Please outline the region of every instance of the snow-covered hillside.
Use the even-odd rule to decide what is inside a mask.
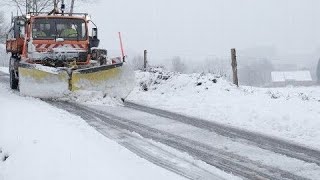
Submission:
[[[170,72],[166,72],[161,69],[152,69],[151,72],[137,72],[137,86],[127,99],[128,100],[158,108],[176,112],[183,114],[216,122],[268,135],[273,136],[320,149],[320,132],[317,127],[320,127],[320,87],[302,87],[270,88],[236,87],[222,78],[212,74],[182,74]]]

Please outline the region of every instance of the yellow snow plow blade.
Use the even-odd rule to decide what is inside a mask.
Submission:
[[[19,87],[21,94],[35,97],[46,98],[55,98],[64,96],[72,91],[101,91],[105,94],[115,97],[125,98],[130,93],[134,86],[134,73],[132,69],[122,63],[80,69],[73,70],[65,68],[57,68],[25,63],[19,65]]]
[[[85,90],[88,91],[101,91],[109,95],[123,98],[127,96],[134,87],[134,74],[133,70],[126,65],[127,64],[119,63],[117,64],[100,66],[98,67],[90,67],[92,68],[73,70],[70,83],[70,90],[73,91]]]
[[[113,66],[103,66],[97,67],[78,70],[73,71],[71,81],[71,85],[70,89],[71,91],[82,90],[93,90],[91,89],[99,90],[103,90],[104,88],[104,84],[107,79],[116,79],[119,74],[121,73],[121,69],[116,67],[120,67],[120,65],[114,65],[116,66],[111,65]]]
[[[21,94],[29,96],[45,98],[49,97],[52,98],[56,97],[60,97],[68,93],[69,82],[69,76],[66,70],[49,67],[33,64],[29,64],[25,63],[19,65],[19,89]]]

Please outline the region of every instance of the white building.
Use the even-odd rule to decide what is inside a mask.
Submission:
[[[312,79],[310,71],[272,71],[271,74],[272,85],[275,86],[285,86],[289,85],[300,86],[309,86],[313,84],[314,83]]]

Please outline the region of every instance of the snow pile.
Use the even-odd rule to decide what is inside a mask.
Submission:
[[[289,86],[285,88],[279,88],[261,89],[261,90],[274,99],[283,99],[287,100],[298,99],[309,102],[310,101],[316,101],[320,102],[320,91],[318,86],[310,87],[297,87]]]
[[[1,67],[0,65],[0,71],[6,74],[9,74],[9,68],[7,67]]]
[[[0,84],[0,97],[1,101],[0,106],[0,180],[19,180],[23,179],[34,180],[54,180],[75,179],[79,180],[100,179],[115,179],[119,180],[124,179],[182,179],[181,177],[142,159],[116,143],[104,137],[89,126],[79,117],[70,114],[64,111],[53,107],[39,100],[31,98],[18,96],[15,92],[9,90],[5,84]]]
[[[170,72],[166,72],[161,69],[152,69],[151,72],[143,72],[139,71],[136,73],[137,81],[137,86],[129,96],[127,100],[146,105],[183,114],[208,120],[248,130],[273,136],[320,149],[320,132],[317,127],[320,127],[320,87],[302,87],[272,88],[261,88],[243,87],[237,88],[222,78],[213,74],[182,74]]]
[[[152,68],[149,72],[145,72],[137,71],[138,73],[136,74],[138,85],[138,89],[144,92],[151,90],[152,91],[156,90],[161,91],[161,94],[174,93],[183,89],[190,89],[190,87],[195,87],[195,92],[197,92],[204,88],[206,91],[211,86],[219,81],[229,86],[229,83],[224,80],[219,76],[212,74],[182,74],[175,72],[163,71],[163,68]]]
[[[122,101],[120,98],[116,97],[109,96],[109,95],[101,91],[84,91],[80,90],[78,91],[69,93],[67,96],[61,98],[57,98],[57,100],[66,101],[76,102],[81,104],[92,105],[99,105],[116,106],[120,106],[122,105]]]

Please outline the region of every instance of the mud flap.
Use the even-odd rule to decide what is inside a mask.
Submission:
[[[115,97],[124,98],[130,93],[134,86],[134,72],[127,64],[121,63],[110,65],[105,65],[97,67],[75,70],[72,73],[70,85],[70,91],[101,91],[105,93],[106,95]]]
[[[19,76],[19,89],[21,94],[24,95],[43,98],[54,98],[63,96],[69,92],[69,77],[68,73],[66,69],[62,69],[33,64],[24,63],[20,63],[18,68]]]

